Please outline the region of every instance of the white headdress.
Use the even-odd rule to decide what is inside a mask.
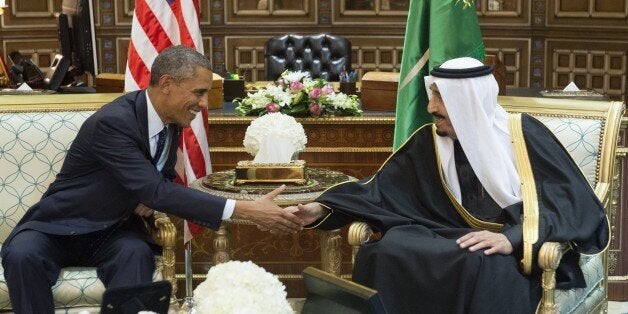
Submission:
[[[476,59],[466,57],[449,60],[433,70],[430,75],[424,78],[430,100],[432,96],[430,87],[433,83],[437,86],[460,144],[474,172],[483,186],[492,198],[503,208],[521,201],[521,192],[520,179],[516,170],[513,147],[510,141],[508,122],[508,115],[502,107],[497,104],[498,86],[491,69]],[[439,137],[436,141],[446,182],[459,202],[461,202],[461,192],[456,170],[453,149],[453,140],[448,137]]]

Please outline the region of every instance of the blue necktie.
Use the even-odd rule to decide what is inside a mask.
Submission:
[[[166,141],[168,129],[166,125],[158,134],[157,145],[155,155],[153,159],[156,164],[159,160],[162,154],[165,144]]]

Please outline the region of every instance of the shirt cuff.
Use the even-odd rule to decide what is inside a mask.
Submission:
[[[227,199],[227,200],[224,207],[222,216],[222,220],[229,220],[233,214],[236,202],[235,200],[231,199]]]
[[[506,237],[513,247],[516,250],[521,247],[522,243],[522,225],[518,224],[506,230],[502,231],[502,232]]]

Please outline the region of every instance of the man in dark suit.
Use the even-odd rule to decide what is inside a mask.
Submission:
[[[301,220],[273,203],[272,198],[283,191],[280,187],[255,201],[237,201],[220,198],[173,183],[179,132],[189,125],[199,111],[207,106],[212,79],[211,64],[203,55],[188,47],[176,46],[162,51],[152,64],[150,83],[148,89],[129,93],[104,106],[85,121],[70,148],[59,173],[40,201],[29,209],[3,244],[1,255],[12,304],[16,313],[52,313],[54,309],[51,287],[57,280],[61,268],[69,266],[86,266],[97,267],[97,274],[107,288],[151,282],[154,269],[154,250],[140,217],[152,214],[153,209],[184,218],[216,230],[225,218],[247,219],[278,233],[293,233],[303,228]]]

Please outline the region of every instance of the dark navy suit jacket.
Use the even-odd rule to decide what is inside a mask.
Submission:
[[[137,204],[142,203],[153,209],[194,221],[204,226],[216,229],[220,226],[222,214],[226,200],[171,182],[175,175],[174,168],[180,128],[176,127],[167,162],[161,172],[157,171],[150,154],[148,131],[146,91],[139,91],[126,94],[104,106],[86,120],[79,131],[67,154],[62,167],[56,178],[40,201],[29,209],[6,240],[5,245],[21,230],[31,229],[50,234],[61,235],[83,234],[105,229],[127,217],[132,216]]]

